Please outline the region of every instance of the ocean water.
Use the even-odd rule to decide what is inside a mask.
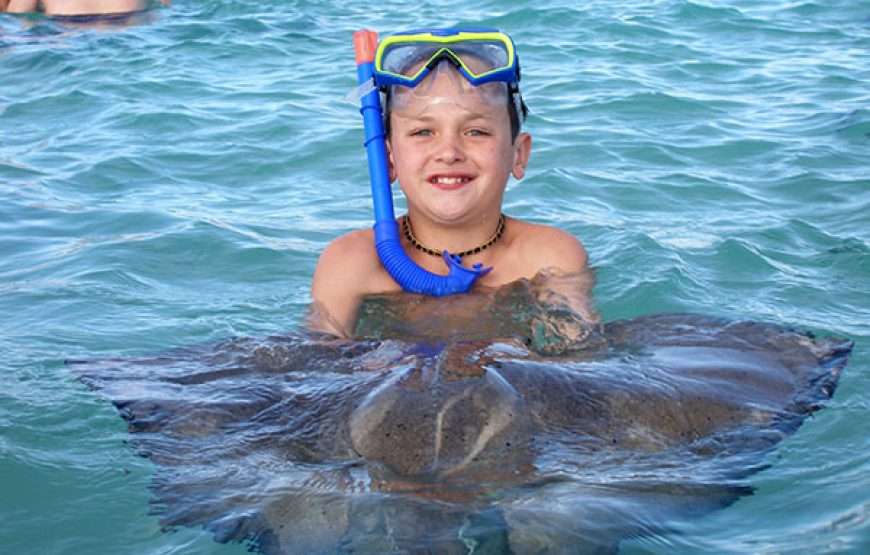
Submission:
[[[207,531],[183,528],[166,535],[149,511],[151,464],[124,444],[128,432],[113,407],[77,381],[63,360],[138,355],[234,337],[281,333],[298,326],[310,302],[309,283],[319,253],[333,237],[372,222],[360,118],[345,96],[356,85],[350,34],[363,26],[383,32],[422,26],[483,23],[509,31],[518,44],[534,148],[527,178],[509,185],[504,212],[512,216],[560,226],[583,240],[597,273],[596,301],[605,321],[674,310],[765,321],[853,339],[856,348],[833,400],[767,457],[770,466],[749,480],[757,492],[675,534],[625,542],[624,553],[861,553],[870,551],[870,356],[870,3],[854,1],[737,1],[505,2],[400,3],[175,0],[172,7],[124,24],[0,16],[0,517],[0,546],[7,553],[244,553],[244,546],[216,544]]]

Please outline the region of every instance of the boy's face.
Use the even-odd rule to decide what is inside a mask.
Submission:
[[[497,83],[474,87],[449,65],[442,63],[414,89],[397,88],[393,93],[389,143],[391,179],[398,179],[410,205],[441,223],[462,222],[501,207],[502,196],[510,174],[521,179],[530,153],[531,137],[523,132],[512,142],[506,94],[501,83]]]

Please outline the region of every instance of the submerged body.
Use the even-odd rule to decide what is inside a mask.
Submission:
[[[458,342],[418,329],[405,338],[382,325],[379,340],[321,342],[294,338],[231,342],[206,350],[192,350],[150,359],[85,365],[79,371],[83,379],[113,400],[129,424],[137,447],[158,466],[154,481],[155,501],[167,526],[203,525],[221,541],[249,539],[265,553],[434,551],[465,553],[470,541],[484,552],[570,552],[614,549],[624,537],[655,533],[669,524],[725,506],[749,491],[744,477],[757,469],[765,453],[832,394],[851,347],[843,340],[820,339],[776,326],[687,315],[664,315],[607,324],[588,350],[557,358],[542,357],[525,346],[535,340],[521,335]]]

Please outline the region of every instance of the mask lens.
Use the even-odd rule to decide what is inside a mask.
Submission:
[[[509,55],[503,43],[490,41],[469,41],[451,46],[450,50],[464,63],[466,67],[475,77],[491,71],[507,67],[509,63]]]
[[[428,107],[441,104],[453,104],[459,106],[466,106],[482,103],[502,107],[506,105],[509,92],[507,84],[502,82],[494,82],[476,86],[471,85],[456,69],[448,60],[442,60],[435,65],[427,77],[418,85],[414,87],[395,85],[390,88],[390,108],[397,111],[404,111],[409,109],[415,111],[423,111]]]
[[[439,51],[441,46],[423,43],[399,43],[390,46],[385,49],[380,60],[380,70],[405,77],[411,78]]]
[[[467,40],[446,44],[442,43],[419,41],[405,43],[399,42],[387,46],[380,57],[378,70],[411,79],[415,78],[420,71],[436,59],[446,57],[462,64],[471,75],[476,77],[492,71],[509,67],[510,63],[510,56],[505,44],[499,41],[479,40]]]

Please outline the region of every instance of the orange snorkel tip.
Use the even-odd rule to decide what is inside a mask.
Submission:
[[[378,43],[378,34],[374,31],[364,29],[354,32],[353,37],[353,41],[355,53],[355,61],[357,65],[364,63],[373,63]]]

